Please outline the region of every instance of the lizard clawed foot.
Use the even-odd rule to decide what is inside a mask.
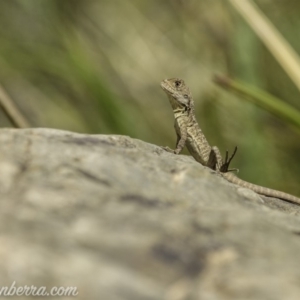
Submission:
[[[161,148],[168,152],[175,154],[179,154],[178,153],[175,148],[175,150],[174,150],[170,148],[167,146],[163,147],[165,146],[161,146]]]
[[[236,172],[234,171],[238,172],[239,170],[235,168],[233,169],[229,169],[229,164],[230,166],[231,161],[235,155],[237,151],[237,146],[236,146],[233,153],[229,159],[228,158],[228,149],[226,152],[225,160],[221,167],[220,166],[220,170],[222,173],[231,172]]]
[[[238,174],[239,170],[240,169],[234,168],[232,169],[227,169],[226,173],[227,172],[237,172]],[[224,173],[224,172],[223,171],[223,173]]]

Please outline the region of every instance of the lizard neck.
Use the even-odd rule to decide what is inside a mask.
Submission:
[[[173,109],[174,117],[177,121],[177,119],[183,117],[187,117],[189,115],[188,111],[184,111],[186,110],[182,108],[175,108],[177,109]]]

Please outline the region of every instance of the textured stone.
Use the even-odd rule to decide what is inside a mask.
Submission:
[[[79,294],[75,299],[136,300],[165,299],[169,300],[194,299],[208,300],[221,299],[262,299],[266,300],[299,299],[300,291],[300,207],[277,199],[262,198],[247,190],[237,188],[187,156],[178,156],[165,152],[159,147],[124,136],[86,135],[50,129],[1,129],[0,134],[0,238],[1,242],[0,259],[0,286],[10,286],[14,280],[17,286],[32,285],[39,286],[77,286]]]

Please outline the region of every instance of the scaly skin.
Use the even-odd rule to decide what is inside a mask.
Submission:
[[[190,91],[183,80],[178,78],[173,78],[169,79],[166,79],[161,82],[162,89],[166,92],[173,110],[175,121],[175,129],[177,136],[176,150],[172,150],[167,147],[163,148],[178,155],[186,145],[190,153],[194,158],[197,161],[203,165],[215,170],[231,183],[250,189],[259,194],[266,196],[278,198],[300,205],[300,198],[294,196],[283,192],[256,185],[240,179],[233,174],[227,172],[234,171],[229,169],[229,165],[236,152],[237,148],[235,150],[232,156],[228,159],[228,153],[227,151],[225,160],[223,160],[219,150],[217,147],[211,147],[199,126],[195,116],[194,106],[194,102]]]
[[[223,164],[219,150],[217,147],[211,147],[206,139],[206,138],[199,126],[195,117],[194,106],[194,102],[189,89],[185,84],[183,80],[176,78],[162,80],[161,85],[162,89],[166,92],[173,110],[175,121],[175,125],[174,125],[177,136],[176,149],[172,150],[166,146],[165,150],[179,154],[186,144],[189,151],[196,161],[200,162],[202,165],[207,166],[215,170],[220,170]]]

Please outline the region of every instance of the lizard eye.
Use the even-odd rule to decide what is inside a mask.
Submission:
[[[184,94],[184,98],[187,99],[189,98],[187,94]]]
[[[181,83],[181,81],[180,80],[176,80],[175,83],[175,87],[178,87],[176,88],[180,87]]]

